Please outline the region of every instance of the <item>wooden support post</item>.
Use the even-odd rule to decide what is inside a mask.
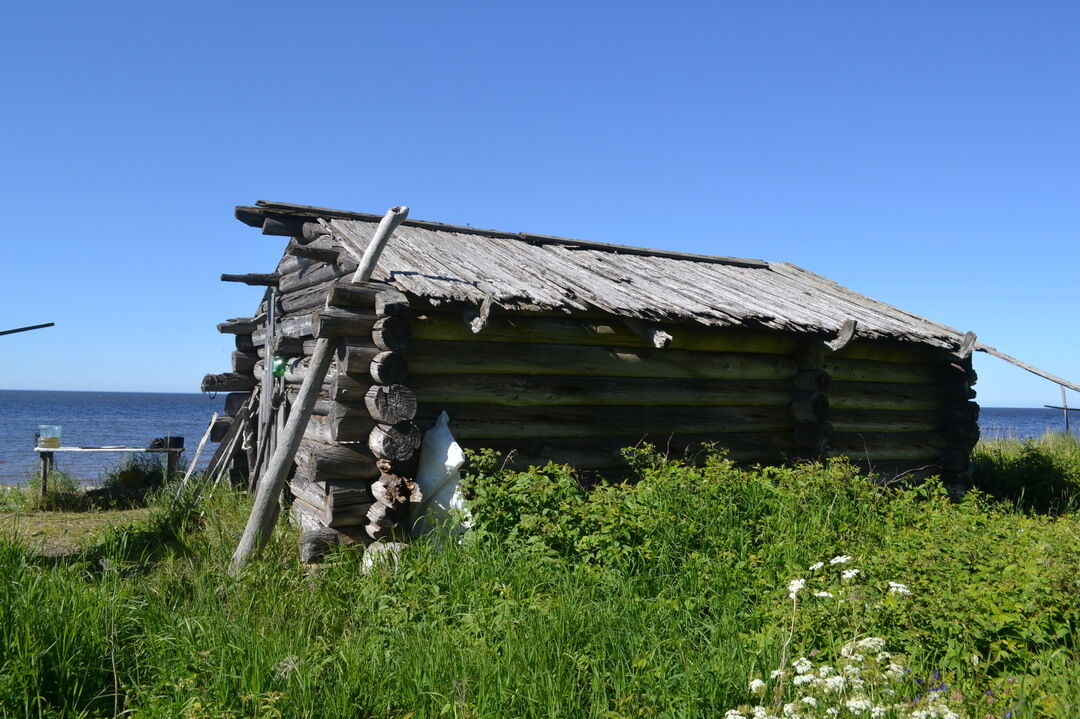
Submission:
[[[260,551],[270,536],[278,511],[278,500],[318,395],[335,354],[337,342],[322,338],[317,341],[307,375],[301,387],[294,406],[265,472],[259,481],[252,511],[230,565],[230,572],[235,574],[245,566],[253,553]],[[368,247],[360,264],[361,270],[354,277],[354,282],[366,282],[370,277],[377,259],[390,236],[408,214],[408,207],[394,207],[386,213]]]
[[[54,456],[53,452],[40,452],[41,471],[40,475],[41,485],[41,494],[43,498],[46,494],[48,482],[48,478],[53,466]]]
[[[176,471],[180,451],[171,450],[166,452],[165,482],[170,482],[176,473]]]

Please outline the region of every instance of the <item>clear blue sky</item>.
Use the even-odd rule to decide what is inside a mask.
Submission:
[[[978,335],[982,341],[1076,382],[1080,377],[1076,276],[1080,269],[1080,3],[804,2],[653,3],[355,3],[6,3],[1,11],[0,196],[4,228],[4,275],[0,290],[0,329],[55,320],[54,328],[2,338],[5,388],[196,391],[203,373],[228,370],[233,338],[216,334],[216,322],[253,311],[260,290],[218,282],[220,272],[271,271],[285,244],[233,220],[232,207],[267,199],[377,212],[408,203],[415,218],[689,251],[795,262],[859,291]],[[980,402],[988,406],[1036,406],[1061,399],[1056,386],[978,354]]]

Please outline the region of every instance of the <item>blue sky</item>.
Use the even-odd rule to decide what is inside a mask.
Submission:
[[[1080,263],[1080,43],[1080,5],[1073,3],[796,2],[646,3],[6,3],[2,11],[4,80],[0,86],[0,189],[7,271],[0,289],[0,329],[54,320],[54,328],[2,338],[6,368],[2,388],[196,391],[203,373],[228,370],[233,338],[216,334],[216,322],[252,312],[260,291],[217,281],[221,272],[272,271],[284,239],[264,236],[232,219],[232,206],[267,199],[377,212],[406,203],[416,218],[697,252],[791,261],[872,296],[976,334],[982,341],[1073,381],[1080,379],[1075,276]],[[1036,406],[1061,399],[1057,387],[985,355],[977,355],[979,401],[988,406]]]

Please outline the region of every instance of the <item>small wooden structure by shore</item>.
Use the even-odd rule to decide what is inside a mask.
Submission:
[[[230,393],[215,437],[232,454],[235,482],[256,480],[310,365],[317,338],[333,338],[338,348],[300,445],[289,484],[305,536],[325,541],[366,542],[395,535],[417,495],[412,485],[422,434],[444,409],[463,447],[499,449],[516,468],[550,460],[604,473],[621,468],[620,449],[646,440],[674,455],[699,453],[702,442],[716,442],[741,462],[767,462],[846,455],[887,477],[916,472],[962,482],[978,432],[971,354],[975,337],[879,302],[790,264],[654,250],[407,220],[396,230],[367,284],[348,282],[381,216],[277,203],[236,208],[237,218],[269,235],[287,237],[282,260],[270,273],[225,275],[221,278],[267,288],[254,315],[221,322],[218,329],[237,338],[231,371],[204,377],[203,391]]]

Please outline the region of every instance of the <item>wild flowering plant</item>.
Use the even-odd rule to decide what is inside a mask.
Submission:
[[[807,576],[792,579],[787,586],[787,595],[791,605],[791,628],[782,648],[780,666],[766,678],[752,677],[747,688],[757,701],[725,712],[724,719],[963,719],[953,704],[957,697],[948,694],[944,682],[926,691],[919,691],[901,657],[887,651],[884,637],[858,637],[858,613],[851,610],[854,604],[864,608],[877,589],[880,604],[908,601],[913,592],[905,585],[891,580],[881,587],[857,583],[863,572],[849,564],[854,560],[850,555],[840,555],[810,565]],[[814,614],[840,618],[849,636],[856,636],[838,646],[834,663],[812,661],[804,655],[790,661],[789,652],[795,637],[796,617],[807,605]]]

